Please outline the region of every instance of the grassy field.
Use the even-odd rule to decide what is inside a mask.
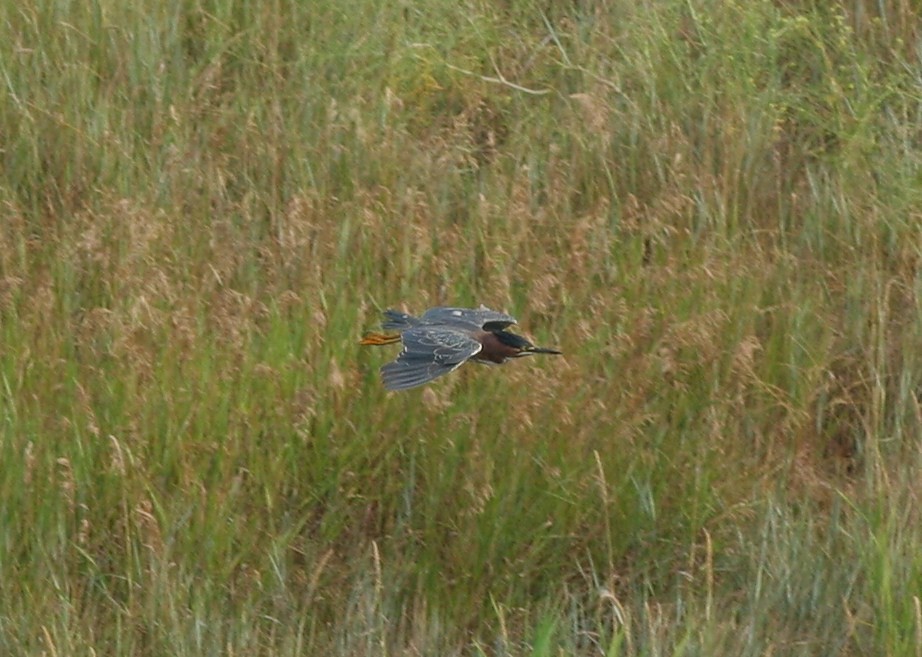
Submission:
[[[285,1],[184,0],[170,3],[38,1],[0,6],[0,653],[6,655],[659,656],[922,655],[922,49],[917,1],[703,0]],[[529,338],[567,353],[492,369],[469,366],[421,390],[387,394],[376,371],[396,350],[358,347],[358,337],[379,323],[381,309],[482,304],[513,313]]]

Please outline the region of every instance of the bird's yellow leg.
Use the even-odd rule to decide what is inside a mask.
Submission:
[[[400,341],[401,337],[399,333],[391,335],[377,332],[367,332],[360,341],[360,345],[383,345],[392,344]]]

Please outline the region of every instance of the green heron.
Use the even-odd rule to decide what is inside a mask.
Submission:
[[[384,386],[390,390],[403,390],[419,386],[451,372],[469,360],[491,364],[500,364],[511,358],[517,358],[537,354],[562,354],[557,350],[537,347],[524,338],[504,329],[518,323],[514,317],[482,307],[476,309],[445,307],[432,308],[419,317],[393,310],[384,311],[386,320],[381,327],[386,331],[398,331],[394,334],[370,332],[359,343],[363,345],[385,345],[402,341],[403,349],[396,360],[385,365],[381,369]]]

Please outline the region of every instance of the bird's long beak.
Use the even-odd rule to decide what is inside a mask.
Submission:
[[[543,354],[562,355],[563,352],[554,349],[532,346],[530,347],[526,347],[523,351],[530,354]]]

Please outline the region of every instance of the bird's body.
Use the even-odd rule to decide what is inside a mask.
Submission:
[[[391,390],[403,390],[421,385],[450,372],[469,360],[495,364],[500,364],[511,358],[516,358],[538,353],[561,354],[555,350],[536,347],[524,338],[504,329],[517,323],[514,317],[482,307],[475,309],[448,307],[432,308],[419,317],[392,310],[385,311],[386,320],[381,326],[386,330],[397,331],[397,334],[369,333],[360,342],[364,345],[383,345],[402,341],[403,349],[397,359],[381,368],[384,385]]]

